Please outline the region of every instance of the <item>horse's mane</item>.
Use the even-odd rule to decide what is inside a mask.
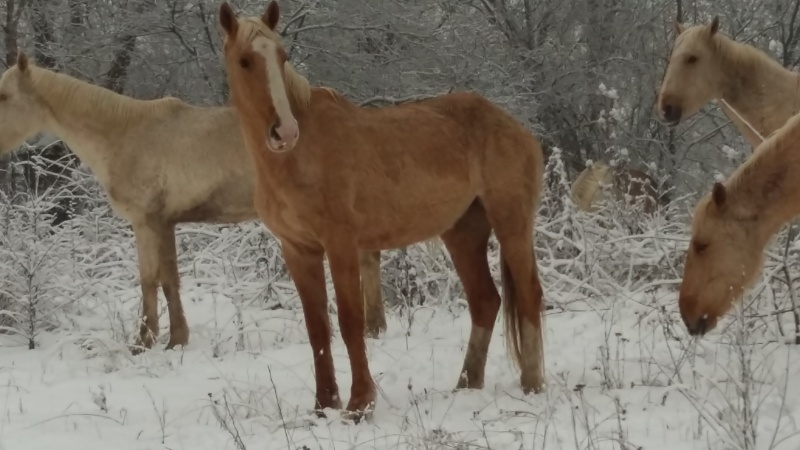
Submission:
[[[757,148],[753,156],[747,159],[729,178],[726,184],[729,189],[735,191],[741,189],[745,191],[752,191],[752,186],[762,181],[769,183],[776,183],[780,181],[774,178],[774,171],[769,169],[768,165],[778,165],[784,168],[795,163],[799,162],[796,155],[796,148],[800,139],[800,114],[796,114],[789,119],[784,126],[778,129]],[[763,180],[764,177],[771,177],[767,180]]]
[[[310,104],[311,94],[311,88],[310,84],[306,78],[296,71],[292,64],[287,61],[284,65],[284,81],[287,92],[295,101],[297,105],[305,108]],[[236,39],[245,42],[251,42],[259,36],[264,36],[271,40],[281,44],[280,36],[268,27],[260,18],[254,17],[244,17],[239,20],[239,25]]]
[[[148,114],[155,108],[164,105],[164,100],[177,101],[171,98],[152,101],[140,100],[116,93],[110,90],[78,79],[65,74],[58,73],[30,64],[28,68],[30,72],[33,89],[44,102],[51,104],[55,103],[69,105],[71,110],[91,112],[108,117],[134,118]]]

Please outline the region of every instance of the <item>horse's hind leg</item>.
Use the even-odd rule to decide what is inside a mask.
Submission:
[[[383,301],[381,291],[380,266],[380,251],[361,251],[359,260],[361,280],[361,288],[364,305],[366,324],[366,334],[368,337],[377,338],[387,327]]]
[[[521,386],[525,393],[541,391],[545,383],[543,370],[544,366],[542,323],[543,295],[534,253],[531,232],[524,235],[507,235],[499,239],[501,247],[501,275],[505,304],[506,333],[508,342],[512,344],[521,369]]]
[[[501,252],[501,273],[506,331],[506,337],[514,359],[521,368],[521,385],[525,393],[532,391],[539,392],[544,386],[543,361],[542,312],[542,289],[539,281],[533,246],[533,197],[518,195],[507,195],[503,197],[495,196],[484,199],[487,216],[500,244]]]
[[[157,299],[159,259],[159,236],[156,230],[145,223],[133,225],[137,249],[142,297],[142,316],[139,337],[136,343],[137,347],[151,348],[157,337],[159,332],[158,304]],[[139,353],[142,348],[133,348],[133,353]]]
[[[174,225],[165,225],[160,229],[159,238],[159,278],[167,301],[170,323],[170,338],[166,348],[171,349],[178,345],[187,346],[189,338],[189,329],[185,317],[180,297],[179,288],[180,283],[178,267]]]
[[[487,255],[487,247],[491,232],[491,228],[486,218],[484,209],[477,200],[456,223],[453,227],[441,236],[450,254],[455,268],[464,287],[472,322],[469,342],[462,370],[457,385],[457,389],[467,388],[480,389],[484,384],[484,375],[488,349],[501,300],[490,273]]]

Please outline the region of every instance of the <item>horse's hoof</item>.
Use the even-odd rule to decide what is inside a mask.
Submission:
[[[177,346],[182,346],[180,347],[186,348],[188,344],[188,339],[184,338],[171,338],[168,343],[166,347],[166,350],[172,350]]]
[[[377,339],[385,332],[387,328],[387,324],[385,319],[382,315],[377,317],[368,317],[365,328],[365,337],[373,339]]]
[[[370,421],[375,407],[377,396],[375,388],[374,387],[363,394],[353,396],[348,403],[346,411],[342,414],[342,418],[346,420],[351,420],[356,424],[360,422],[363,417]]]
[[[545,382],[544,377],[538,374],[534,374],[533,376],[527,377],[524,374],[521,378],[521,384],[523,392],[526,396],[532,392],[536,394],[543,392],[545,387]]]
[[[189,331],[188,327],[184,325],[185,326],[175,327],[170,330],[170,338],[166,347],[167,350],[170,350],[179,345],[185,348],[188,344],[189,340]]]
[[[484,383],[483,379],[479,379],[479,377],[475,376],[471,378],[464,371],[459,377],[459,379],[454,390],[455,391],[470,389],[480,390],[484,387]]]
[[[348,410],[344,411],[341,416],[343,420],[347,421],[351,421],[355,424],[359,424],[363,418],[365,420],[368,422],[372,420],[375,404],[374,400],[361,409],[353,410],[352,411],[348,405]]]
[[[323,410],[328,408],[336,410],[342,410],[342,403],[338,393],[334,393],[329,395],[317,396],[314,410],[317,411],[318,416],[325,417]]]
[[[135,356],[140,354],[144,352],[144,351],[148,349],[143,345],[139,343],[135,343],[137,344],[129,345],[129,350],[131,354]]]

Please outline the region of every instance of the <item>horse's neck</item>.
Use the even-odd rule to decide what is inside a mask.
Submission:
[[[739,191],[734,194],[734,198],[740,198],[746,208],[759,212],[759,238],[766,242],[786,223],[800,215],[800,153],[797,142],[800,142],[800,120],[794,119],[771,140],[763,150],[756,154],[737,170],[737,180],[734,184]]]
[[[47,125],[48,131],[55,134],[66,143],[82,162],[88,166],[103,181],[109,159],[107,154],[120,147],[119,140],[124,138],[122,131],[137,123],[138,115],[129,109],[139,107],[134,101],[129,105],[120,105],[115,94],[109,96],[105,89],[83,82],[76,83],[65,75],[61,75],[42,69],[37,69],[34,79],[36,92],[48,106],[51,113],[51,120]]]
[[[723,90],[722,110],[754,147],[761,143],[761,137],[765,138],[784,125],[786,121],[800,110],[800,75],[785,69],[767,55],[759,54],[754,61],[739,65],[734,61],[729,61],[730,68],[724,70],[728,75],[726,85]],[[731,45],[745,45],[738,43],[732,43]],[[753,129],[762,136],[754,134]],[[736,111],[731,111],[728,106]]]

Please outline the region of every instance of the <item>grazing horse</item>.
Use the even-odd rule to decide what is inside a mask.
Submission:
[[[481,388],[491,335],[500,305],[504,306],[507,349],[520,368],[522,392],[539,391],[544,387],[542,336],[542,293],[533,247],[533,226],[543,179],[543,156],[539,141],[514,118],[484,98],[472,93],[454,93],[416,102],[380,108],[360,108],[330,88],[312,87],[286,60],[286,53],[276,30],[279,19],[279,5],[272,0],[262,17],[237,17],[227,2],[221,5],[219,19],[224,32],[224,62],[234,105],[239,114],[244,138],[256,168],[256,208],[263,222],[280,240],[285,261],[302,300],[313,355],[316,380],[316,410],[342,407],[334,372],[323,262],[327,254],[335,292],[341,333],[350,359],[352,386],[346,414],[358,420],[373,407],[377,392],[369,368],[363,334],[364,323],[358,283],[358,252],[395,248],[441,236],[465,289],[472,322],[469,344],[456,388]],[[486,249],[493,230],[499,242],[501,258],[502,302],[490,273]]]
[[[723,183],[715,183],[711,192],[699,201],[694,212],[690,247],[687,253],[679,297],[679,308],[684,322],[690,334],[701,335],[713,329],[719,320],[755,281],[763,265],[763,252],[768,242],[781,227],[800,213],[800,115],[795,115],[755,150],[754,154]]]
[[[762,141],[762,137],[770,135],[785,124],[787,120],[800,110],[800,74],[787,70],[765,53],[752,46],[737,42],[719,31],[719,19],[715,17],[710,24],[685,27],[679,23],[675,24],[676,38],[658,96],[658,115],[673,126],[694,115],[710,100],[722,100],[720,107],[749,143],[756,149]]]
[[[655,212],[659,204],[659,197],[655,182],[648,174],[643,171],[635,169],[611,167],[602,162],[595,162],[592,166],[582,171],[573,183],[571,189],[571,195],[573,200],[582,211],[595,211],[599,202],[609,200],[609,191],[613,200],[635,205],[648,214]]]
[[[108,195],[112,209],[132,224],[137,246],[143,305],[140,332],[134,352],[151,347],[158,333],[157,289],[161,286],[167,301],[170,323],[170,336],[167,348],[188,344],[189,332],[179,296],[179,277],[174,229],[176,224],[186,222],[233,223],[258,219],[254,206],[254,171],[240,131],[236,112],[230,107],[201,108],[189,105],[173,97],[149,101],[137,100],[34,65],[21,51],[15,64],[0,77],[0,155],[4,155],[19,147],[22,142],[40,132],[50,132],[61,138],[92,171]],[[377,335],[386,326],[380,288],[379,253],[364,253],[361,265],[370,334]]]

